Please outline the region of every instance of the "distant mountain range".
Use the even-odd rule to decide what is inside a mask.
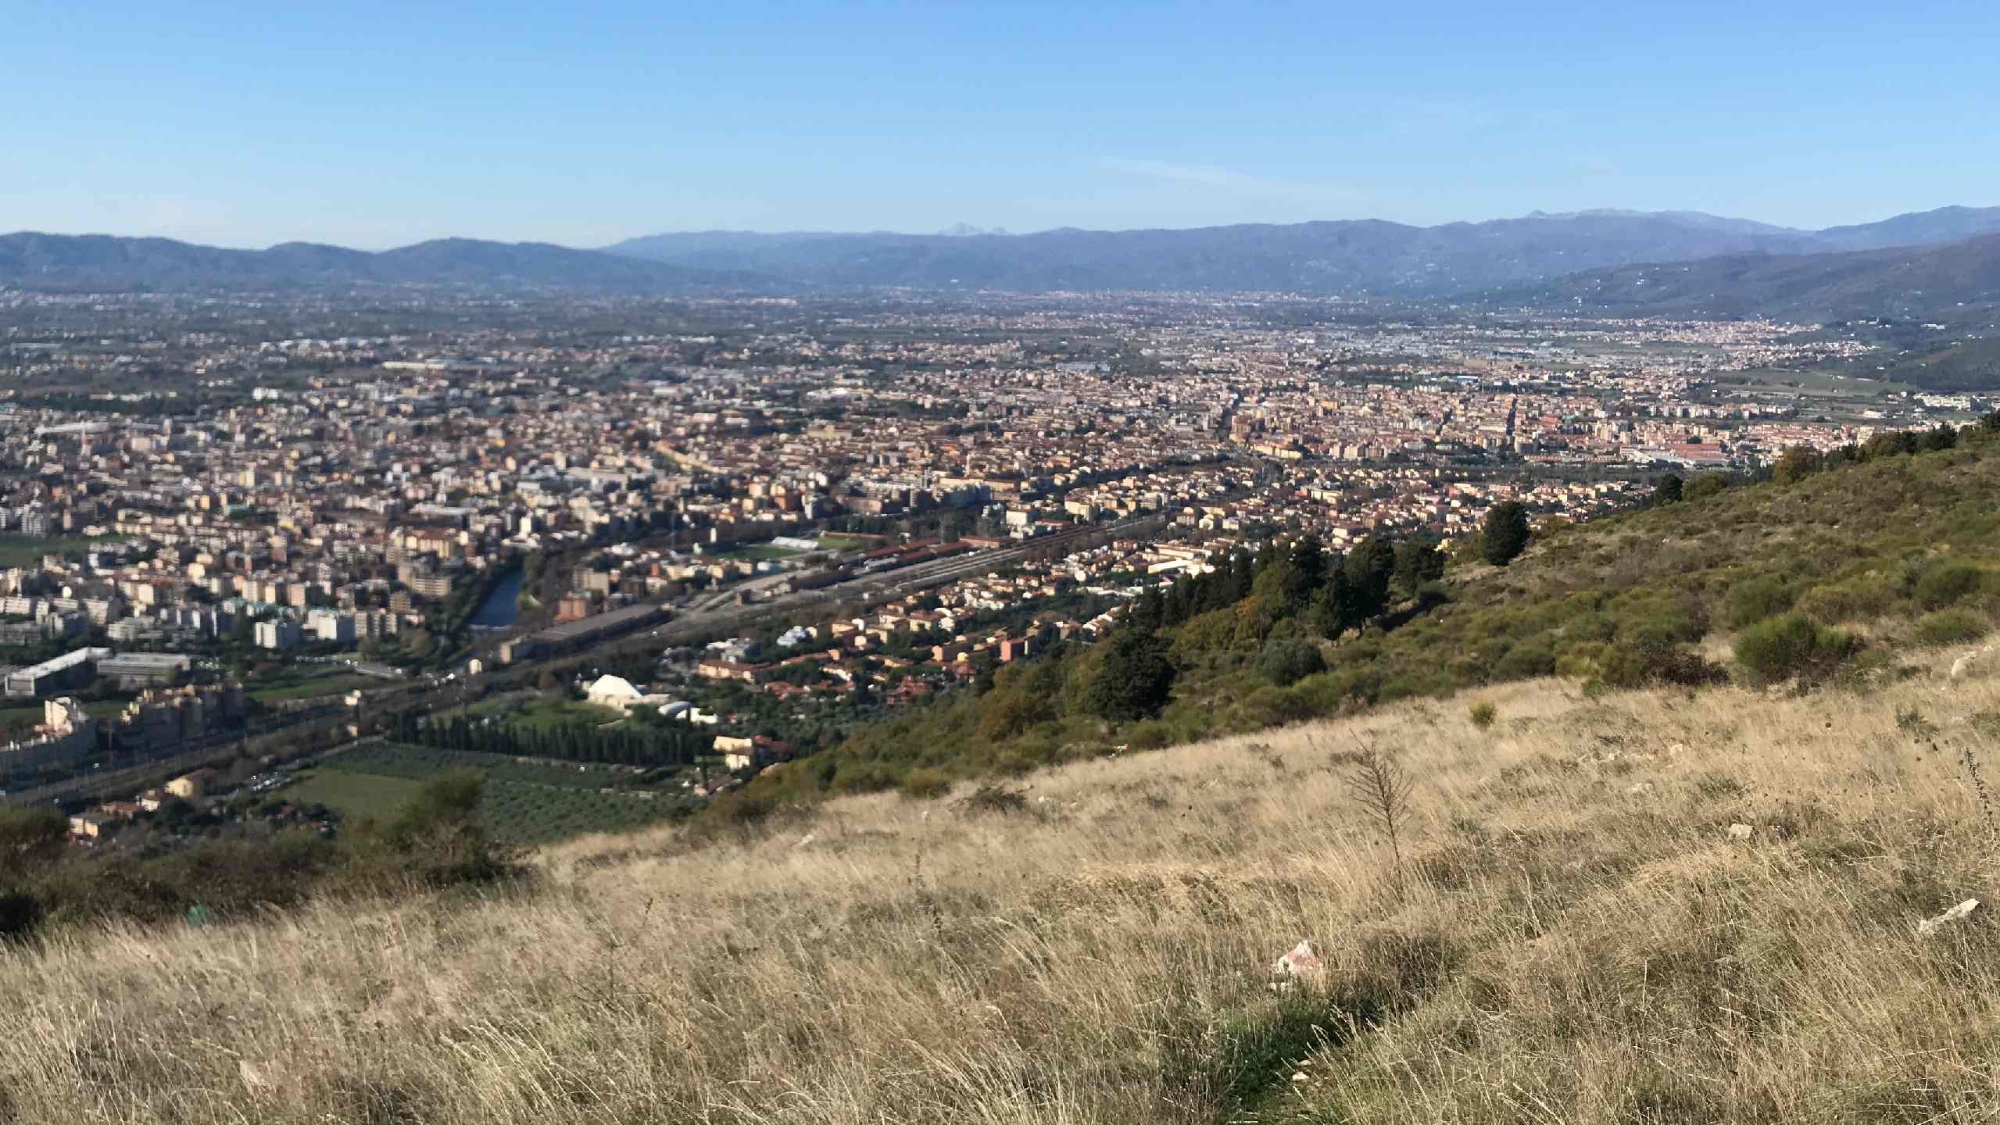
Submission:
[[[377,253],[309,243],[286,243],[263,250],[222,249],[157,238],[131,238],[97,235],[73,236],[23,232],[0,236],[0,284],[42,289],[242,289],[408,284],[642,292],[664,292],[764,284],[758,279],[547,244],[444,239]]]
[[[1618,313],[1731,318],[1760,315],[1796,321],[1828,321],[1883,318],[1934,321],[1973,333],[2000,330],[2000,233],[1943,244],[1820,254],[1735,254],[1686,262],[1637,264],[1567,276],[1490,294],[1497,303]]]
[[[377,253],[295,242],[255,251],[212,248],[163,239],[21,233],[0,236],[0,284],[36,288],[246,289],[411,284],[639,292],[899,287],[1010,290],[1282,291],[1333,295],[1505,300],[1563,307],[1748,314],[1904,315],[1924,312],[1948,300],[1988,301],[1994,243],[1979,236],[2000,234],[2000,208],[1950,208],[1812,232],[1691,212],[1593,211],[1421,228],[1373,220],[1106,232],[1068,230],[1012,235],[960,228],[938,235],[692,232],[634,239],[600,251],[450,238]]]
[[[1060,230],[1020,235],[958,233],[934,235],[704,232],[647,236],[606,248],[611,254],[698,269],[749,273],[807,287],[908,287],[925,289],[1286,291],[1324,294],[1455,297],[1593,270],[1650,262],[1678,262],[1736,254],[1798,255],[1944,243],[2000,231],[2000,208],[1953,207],[1856,226],[1807,231],[1689,212],[1594,211],[1425,227],[1369,220],[1111,232]]]

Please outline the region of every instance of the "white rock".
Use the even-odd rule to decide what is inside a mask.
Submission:
[[[1921,921],[1917,927],[1919,936],[1933,936],[1947,927],[1966,921],[1974,915],[1981,907],[1981,901],[1977,899],[1967,899],[1932,918]]]
[[[816,835],[812,833],[808,833],[795,843],[794,848],[805,848],[816,842]]]
[[[1994,646],[1990,644],[1961,655],[1953,663],[1949,671],[1948,679],[1957,680],[1966,674],[1978,659],[1994,651]]]
[[[1740,823],[1730,824],[1727,831],[1730,838],[1742,840],[1749,839],[1753,836],[1754,830],[1751,825]]]
[[[1326,970],[1325,962],[1308,940],[1302,940],[1288,952],[1277,959],[1272,971],[1274,977],[1282,979],[1295,979],[1316,982],[1324,977]]]

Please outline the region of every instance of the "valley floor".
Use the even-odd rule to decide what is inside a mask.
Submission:
[[[58,937],[0,961],[0,1119],[25,1122],[1051,1122],[1917,1122],[1985,1120],[2000,1097],[2000,938],[1980,915],[1926,938],[1917,923],[1963,899],[1992,897],[1997,823],[1982,783],[2000,784],[2000,653],[1953,679],[1950,651],[1867,693],[1642,692],[1586,698],[1574,684],[1545,680],[1199,746],[1098,760],[1022,779],[1008,795],[854,798],[688,844],[670,829],[577,842],[542,854],[537,885],[493,896],[319,906],[269,919],[162,933],[128,929]],[[1392,754],[1413,780],[1408,821],[1394,846],[1349,791],[1358,755],[1370,746]],[[1272,962],[1304,938],[1324,957],[1324,976],[1273,988]],[[1490,728],[1470,721],[1475,700],[1495,705]]]

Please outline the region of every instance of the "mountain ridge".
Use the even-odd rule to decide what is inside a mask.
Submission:
[[[376,252],[294,240],[260,250],[213,248],[171,239],[19,232],[0,236],[0,283],[28,287],[237,288],[388,284],[424,284],[567,288],[621,292],[673,292],[703,289],[909,288],[951,290],[1061,291],[1065,290],[1276,291],[1357,297],[1460,298],[1645,263],[1683,262],[1743,255],[1807,255],[1938,245],[2000,231],[2000,208],[1947,207],[1866,224],[1806,231],[1695,212],[1632,212],[1606,209],[1420,227],[1373,219],[1107,231],[1067,228],[1009,235],[962,226],[939,234],[705,231],[645,236],[599,250],[449,237]]]
[[[1808,231],[1695,212],[1585,211],[1420,227],[1374,219],[1106,231],[1063,229],[1016,235],[705,231],[645,236],[604,248],[610,253],[703,268],[751,271],[806,285],[1035,290],[1071,289],[1248,290],[1411,297],[1451,297],[1572,274],[1645,262],[1685,261],[1743,253],[1814,254],[1902,245],[1929,245],[2000,231],[2000,208],[1955,207],[1897,216],[1875,223]]]
[[[2000,307],[2000,233],[1941,244],[1800,255],[1736,254],[1685,262],[1649,262],[1581,273],[1489,293],[1491,301],[1554,310],[1573,309],[1631,314],[1734,318],[1760,316],[1815,322],[1882,318],[1931,320],[1956,328],[1991,330]]]
[[[12,283],[31,288],[110,286],[161,289],[271,287],[284,288],[329,285],[464,285],[566,288],[628,292],[666,292],[707,288],[762,286],[765,280],[540,243],[506,243],[460,238],[436,239],[376,253],[298,240],[259,250],[219,248],[164,238],[53,234],[22,230],[0,236],[0,284]]]

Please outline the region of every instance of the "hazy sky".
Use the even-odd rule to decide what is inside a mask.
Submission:
[[[1702,210],[1800,226],[1855,222],[1952,203],[2000,204],[2000,5],[1986,2],[1437,0],[1426,3],[771,3],[737,0],[549,4],[351,3],[298,14],[279,3],[0,1],[0,229],[156,234],[245,247],[299,238],[377,248],[448,234],[598,245],[636,234],[695,228],[935,231],[960,222],[1019,231],[1061,226],[1118,228],[1364,217],[1423,223],[1597,207]]]

